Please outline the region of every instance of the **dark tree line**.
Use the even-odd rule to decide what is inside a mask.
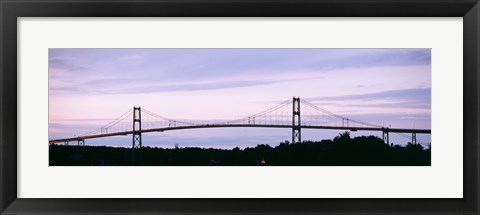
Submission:
[[[83,166],[94,165],[119,165],[123,166],[134,165],[161,166],[169,165],[178,166],[207,166],[211,165],[242,166],[267,165],[278,166],[427,166],[431,165],[431,148],[424,148],[418,144],[408,144],[404,146],[385,144],[382,139],[375,136],[363,136],[351,138],[347,131],[331,140],[313,141],[303,141],[302,143],[290,144],[287,140],[274,147],[262,144],[252,148],[241,149],[237,147],[233,149],[198,148],[190,147],[170,149],[171,148],[144,147],[137,152],[137,160],[132,162],[132,149],[100,146],[73,146],[51,145],[49,158],[50,166],[74,166],[79,165]]]

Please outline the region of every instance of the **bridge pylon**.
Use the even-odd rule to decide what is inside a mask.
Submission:
[[[300,99],[298,96],[297,98],[293,97],[293,105],[292,124],[292,144],[295,143],[300,143],[301,141],[301,126],[300,107]]]
[[[133,120],[132,141],[132,163],[136,165],[139,161],[141,156],[140,153],[142,146],[142,139],[141,118],[141,108],[139,107],[134,107],[133,110]]]
[[[382,131],[383,141],[386,143],[384,144],[390,145],[389,138],[389,133],[388,128],[384,128]]]
[[[137,149],[142,147],[142,143],[141,126],[141,108],[139,107],[134,107],[133,112],[133,132],[132,147],[133,149]]]

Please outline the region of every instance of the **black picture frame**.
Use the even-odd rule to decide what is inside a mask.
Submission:
[[[184,214],[188,213],[207,214],[366,214],[479,214],[479,138],[479,101],[480,5],[479,0],[310,0],[146,0],[139,1],[131,0],[111,1],[107,0],[0,0],[1,27],[0,88],[0,152],[1,156],[0,171],[0,210],[2,214]],[[155,17],[181,17],[185,16],[194,17],[463,17],[463,39],[464,127],[463,198],[459,199],[235,199],[31,199],[17,198],[17,17]]]

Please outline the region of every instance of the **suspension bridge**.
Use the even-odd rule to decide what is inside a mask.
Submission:
[[[132,149],[137,149],[142,147],[142,134],[154,132],[163,132],[175,130],[194,129],[242,127],[267,128],[287,128],[292,129],[292,143],[297,143],[301,142],[301,129],[319,129],[353,131],[376,131],[381,132],[383,140],[386,144],[390,144],[390,133],[395,133],[411,140],[411,144],[427,144],[419,140],[417,140],[416,134],[430,134],[432,130],[428,129],[394,128],[381,126],[348,118],[331,112],[319,107],[316,105],[298,97],[293,97],[270,108],[252,115],[231,120],[208,122],[210,121],[179,120],[168,118],[157,114],[144,108],[138,107],[134,107],[117,118],[93,131],[74,137],[49,140],[49,144],[68,144],[75,141],[80,146],[85,145],[85,141],[89,139],[119,136],[132,135]]]

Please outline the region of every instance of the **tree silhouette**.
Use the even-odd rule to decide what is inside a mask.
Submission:
[[[244,166],[263,165],[286,166],[419,166],[426,166],[431,165],[431,148],[424,149],[421,145],[409,143],[405,146],[385,144],[382,139],[375,136],[360,136],[352,139],[349,132],[342,132],[332,140],[312,141],[306,141],[296,144],[291,144],[285,141],[274,147],[267,144],[263,144],[243,149],[236,147],[230,150],[226,149],[187,147],[164,148],[152,147],[142,147],[142,165],[153,166],[192,166],[227,165]],[[91,165],[102,166],[117,165],[121,166],[136,165],[131,163],[131,149],[100,146],[84,146],[80,147],[74,146],[49,145],[49,161],[51,166],[87,166]]]

